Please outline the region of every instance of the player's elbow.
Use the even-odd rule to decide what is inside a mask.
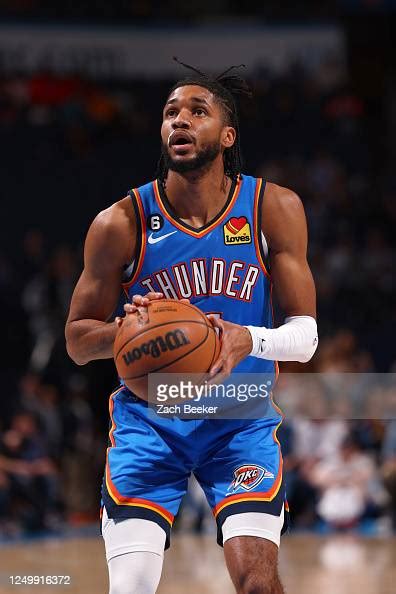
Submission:
[[[312,358],[314,353],[308,355],[304,353],[305,354],[300,355],[298,359],[297,358],[297,362],[301,363],[305,363],[309,362]]]
[[[73,362],[79,366],[82,366],[89,362],[86,358],[82,357],[78,351],[79,350],[74,347],[72,343],[66,341],[66,349],[69,356],[72,360]]]
[[[88,363],[89,360],[85,357],[83,355],[80,350],[78,345],[78,341],[74,331],[72,323],[67,323],[65,330],[66,346],[66,350],[69,356],[76,365],[82,366]]]
[[[318,345],[318,336],[317,336],[312,340],[310,340],[308,344],[307,343],[303,351],[301,352],[297,361],[301,363],[306,363],[310,361],[315,353],[317,349]]]

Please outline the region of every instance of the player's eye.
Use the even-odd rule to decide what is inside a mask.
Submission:
[[[207,113],[205,109],[201,108],[196,108],[194,111],[195,114],[199,116],[206,115]]]
[[[165,112],[166,117],[174,117],[176,114],[176,110],[174,109],[170,109]]]

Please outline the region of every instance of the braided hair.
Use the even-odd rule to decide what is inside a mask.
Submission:
[[[170,90],[169,95],[178,88],[189,85],[195,85],[203,87],[210,91],[221,105],[223,110],[226,124],[232,126],[236,132],[236,138],[234,144],[230,147],[225,149],[223,155],[225,174],[231,178],[236,179],[240,172],[242,167],[242,161],[240,145],[240,134],[238,112],[234,96],[239,95],[250,97],[252,94],[245,80],[241,77],[235,74],[230,74],[231,71],[238,68],[245,67],[244,63],[238,66],[232,66],[216,77],[205,74],[196,68],[180,61],[174,56],[175,61],[186,68],[194,72],[194,73],[183,79],[176,82]],[[158,163],[157,172],[157,177],[164,184],[168,172],[162,153]]]

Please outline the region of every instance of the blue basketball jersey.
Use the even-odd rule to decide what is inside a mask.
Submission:
[[[265,258],[261,238],[261,206],[265,185],[262,179],[242,175],[232,185],[227,201],[222,210],[213,220],[198,230],[181,221],[173,211],[160,182],[156,180],[130,191],[138,221],[138,253],[135,259],[130,279],[123,284],[124,290],[130,300],[134,294],[144,294],[150,291],[161,291],[166,298],[176,299],[185,298],[206,313],[214,313],[236,324],[272,327],[273,323],[271,296],[271,281],[264,262]],[[247,356],[233,371],[238,372],[274,374],[276,366],[275,362]]]
[[[260,512],[280,517],[284,505],[285,489],[282,477],[282,456],[276,433],[283,416],[270,398],[268,409],[253,418],[233,410],[231,417],[188,419],[151,415],[148,405],[122,385],[110,398],[111,425],[106,468],[102,491],[102,502],[109,518],[121,519],[131,517],[147,519],[160,525],[166,533],[168,547],[171,526],[187,487],[188,476],[193,472],[204,490],[218,525],[218,542],[222,545],[222,525],[229,516],[245,512]],[[271,285],[261,241],[261,206],[265,184],[263,180],[243,175],[232,186],[225,205],[215,218],[199,230],[186,224],[173,212],[162,186],[157,180],[130,192],[138,223],[137,254],[126,275],[123,287],[129,300],[135,295],[159,290],[167,298],[187,298],[204,312],[218,314],[224,319],[241,325],[272,326]],[[276,375],[276,362],[248,356],[235,368],[234,372]]]

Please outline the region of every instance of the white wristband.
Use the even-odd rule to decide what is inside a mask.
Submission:
[[[253,347],[249,355],[270,360],[308,362],[312,357],[316,350],[318,343],[317,324],[315,319],[310,316],[293,316],[285,319],[285,323],[277,329],[271,329],[263,327],[246,326],[252,336]]]

